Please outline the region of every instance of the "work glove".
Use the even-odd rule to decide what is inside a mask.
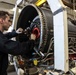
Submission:
[[[36,40],[36,35],[35,34],[31,34],[30,39],[31,40]]]
[[[22,28],[18,28],[16,31],[17,34],[22,34],[23,33],[23,29]]]

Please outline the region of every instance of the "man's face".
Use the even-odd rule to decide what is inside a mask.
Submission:
[[[3,20],[3,25],[2,23],[3,30],[8,30],[8,29],[11,25],[10,18],[7,14],[6,16],[8,16],[4,19]]]

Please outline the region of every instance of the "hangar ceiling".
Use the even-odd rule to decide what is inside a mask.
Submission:
[[[13,9],[15,5],[16,1],[17,0],[0,0],[0,10],[5,10],[11,12],[10,9]]]
[[[8,11],[8,9],[10,13],[11,12],[10,9],[13,9],[15,5],[17,0],[0,0],[0,10],[4,10]],[[38,0],[23,0],[26,2],[34,3]]]
[[[12,13],[13,12],[9,9],[13,9],[15,5],[17,0],[0,0],[0,10],[4,10],[8,11]],[[73,6],[73,0],[61,0],[64,2],[65,6],[66,4],[71,7]],[[39,0],[24,0],[25,2],[34,3]]]

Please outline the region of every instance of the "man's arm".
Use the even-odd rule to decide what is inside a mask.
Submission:
[[[17,36],[18,35],[23,33],[23,29],[21,28],[16,29],[18,30],[12,30],[14,31],[10,32],[4,34],[6,38],[7,37],[9,39],[10,39]]]
[[[5,37],[0,37],[0,49],[1,47],[0,51],[7,54],[20,55],[28,54],[33,48],[34,46],[34,40],[32,39],[27,42],[23,42],[21,45],[21,43],[17,41],[9,40]]]
[[[8,38],[9,39],[10,39],[17,36],[18,35],[14,29],[12,32],[5,33],[4,36]]]

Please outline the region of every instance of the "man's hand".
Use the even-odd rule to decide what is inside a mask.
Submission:
[[[36,39],[36,35],[35,34],[31,34],[30,38],[31,40],[35,40]]]
[[[23,29],[22,28],[18,28],[16,31],[17,34],[22,34],[23,33]]]

